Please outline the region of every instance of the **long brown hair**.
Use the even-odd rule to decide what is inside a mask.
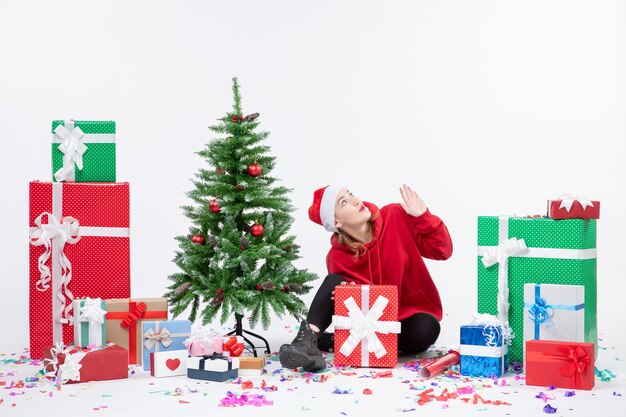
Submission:
[[[365,253],[366,249],[365,245],[355,240],[349,235],[340,229],[336,232],[339,243],[343,244],[347,246],[354,252],[354,256],[355,260]],[[375,215],[374,213],[367,222],[369,226],[371,232],[374,227],[374,223],[378,217],[379,213],[378,211]]]

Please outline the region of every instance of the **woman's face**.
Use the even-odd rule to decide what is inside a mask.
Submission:
[[[347,226],[360,226],[369,220],[371,216],[369,209],[365,207],[361,199],[355,196],[348,190],[344,188],[338,194],[336,200],[335,212],[336,220],[336,227],[339,228]]]

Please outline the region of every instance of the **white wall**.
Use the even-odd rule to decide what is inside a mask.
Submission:
[[[211,138],[206,127],[231,108],[231,76],[240,77],[245,113],[261,112],[262,128],[271,132],[267,142],[278,162],[273,174],[293,190],[296,222],[292,230],[303,250],[299,265],[323,275],[329,235],[307,219],[313,189],[331,182],[346,184],[358,195],[381,205],[399,200],[398,186],[404,181],[413,186],[448,226],[456,249],[449,262],[428,262],[441,292],[446,312],[442,340],[455,341],[459,325],[469,320],[476,304],[476,216],[480,214],[542,214],[546,199],[567,190],[603,201],[598,233],[599,332],[617,332],[626,275],[623,258],[626,157],[626,9],[621,1],[393,1],[289,1],[30,1],[1,0],[0,7],[0,120],[4,139],[0,159],[4,180],[1,193],[0,288],[4,344],[28,345],[28,291],[27,190],[30,179],[50,180],[50,120],[61,118],[117,120],[118,126],[118,180],[131,182],[132,295],[157,297],[164,292],[168,275],[176,270],[170,261],[177,246],[173,237],[187,232],[188,222],[179,207],[187,202],[184,192],[193,187],[189,180],[203,162],[195,153]],[[281,326],[296,323],[291,319],[271,327],[276,344],[287,340]]]

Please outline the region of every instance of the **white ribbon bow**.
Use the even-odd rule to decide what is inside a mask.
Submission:
[[[593,202],[589,199],[578,197],[567,193],[561,194],[561,203],[558,209],[565,208],[567,212],[570,212],[572,206],[575,201],[579,201],[584,211],[587,206],[594,207]]]
[[[62,342],[58,342],[51,350],[52,359],[44,359],[45,369],[51,366],[51,371],[46,372],[46,377],[58,377],[62,384],[65,384],[70,381],[80,381],[80,369],[83,365],[79,363],[87,353],[80,350],[73,354],[69,353],[76,347],[70,346],[64,349],[64,346]],[[65,354],[64,364],[58,365],[58,354]]]
[[[64,247],[66,243],[74,244],[80,240],[79,225],[79,220],[69,216],[63,217],[60,222],[54,215],[47,212],[43,212],[34,221],[36,228],[31,231],[30,236],[30,244],[36,246],[45,245],[45,250],[38,260],[38,268],[40,272],[40,278],[36,284],[37,291],[45,291],[50,288],[51,274],[50,268],[46,264],[52,252],[51,247],[54,239],[55,244],[58,248],[59,262],[61,269],[61,279],[62,285],[59,289],[57,296],[62,302],[59,311],[57,311],[57,320],[64,324],[71,322],[71,318],[69,318],[72,308],[73,295],[67,287],[72,277],[72,267],[70,262],[64,252]],[[42,223],[43,216],[47,216],[47,223]],[[66,302],[69,298],[70,303],[66,308]]]
[[[393,333],[400,333],[400,322],[396,321],[378,321],[389,301],[388,299],[382,296],[378,297],[365,316],[352,296],[343,301],[348,310],[348,317],[333,315],[333,323],[336,329],[346,329],[350,330],[350,335],[340,348],[340,352],[345,356],[349,356],[358,345],[362,341],[367,344],[367,351],[375,354],[376,358],[380,358],[387,353],[385,348],[375,332],[384,334]]]
[[[484,313],[479,315],[475,313],[473,321],[469,324],[476,325],[485,326],[482,333],[485,337],[486,347],[498,347],[497,339],[499,334],[502,334],[502,345],[510,345],[513,336],[511,327],[506,323],[502,322],[499,318],[493,315]]]
[[[63,159],[63,165],[54,175],[57,182],[68,181],[74,181],[75,177],[75,164],[81,171],[83,167],[83,161],[82,157],[88,148],[82,141],[84,133],[79,127],[75,127],[73,121],[66,121],[65,126],[59,125],[55,128],[54,133],[62,139],[62,143],[57,148],[64,154]]]
[[[101,301],[98,299],[92,299],[88,298],[84,300],[84,305],[80,307],[79,316],[79,322],[88,322],[90,326],[100,326],[104,323],[104,318],[106,315],[106,311],[101,308]]]
[[[145,341],[144,346],[150,351],[156,344],[160,342],[163,346],[165,348],[169,347],[173,342],[170,336],[170,333],[167,328],[163,328],[157,333],[154,332],[154,329],[150,328],[144,334]]]
[[[524,239],[510,238],[505,240],[497,246],[488,249],[482,258],[483,265],[487,268],[493,265],[498,264],[499,289],[498,294],[498,318],[503,325],[508,325],[509,305],[508,298],[508,258],[515,255],[519,254],[528,250],[526,245]]]

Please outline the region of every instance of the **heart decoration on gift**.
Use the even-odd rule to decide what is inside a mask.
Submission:
[[[181,362],[180,359],[176,358],[174,359],[167,359],[166,362],[166,366],[169,370],[173,371],[177,369],[180,365]]]

